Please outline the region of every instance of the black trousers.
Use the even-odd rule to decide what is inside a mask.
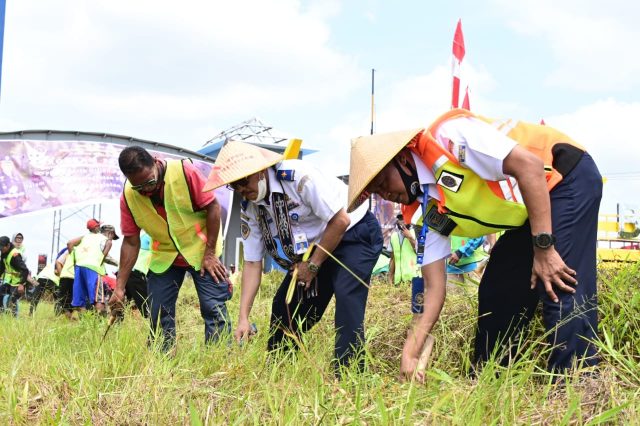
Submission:
[[[292,340],[285,332],[297,335],[310,329],[320,320],[334,294],[336,298],[335,323],[336,334],[335,345],[335,359],[338,364],[348,365],[352,357],[360,350],[364,340],[364,323],[365,309],[369,290],[347,271],[332,259],[328,258],[322,265],[318,274],[318,296],[299,302],[295,296],[291,304],[287,305],[285,299],[292,273],[287,274],[273,299],[268,350],[275,350],[282,347],[285,342]],[[341,241],[332,254],[365,282],[369,282],[373,268],[382,250],[383,239],[379,223],[371,213],[367,212],[363,219],[346,232]]]
[[[42,297],[47,290],[54,296],[55,302],[54,311],[57,316],[62,312],[57,295],[58,295],[58,286],[52,280],[44,278],[40,278],[38,281],[38,286],[35,286],[31,294],[30,309],[30,315],[33,315]]]
[[[128,300],[133,300],[138,310],[145,318],[149,318],[148,292],[146,275],[141,272],[136,270],[132,270],[125,288],[125,295]]]
[[[479,287],[479,315],[474,358],[477,364],[486,361],[496,349],[500,352],[502,365],[517,356],[517,336],[529,323],[541,299],[545,328],[549,332],[548,343],[553,347],[548,360],[548,370],[561,371],[570,367],[577,360],[583,361],[585,365],[597,364],[596,351],[590,341],[596,337],[598,323],[597,312],[596,267],[597,226],[599,207],[602,191],[602,179],[594,162],[588,154],[584,154],[579,164],[550,192],[553,234],[557,237],[555,248],[568,266],[577,272],[578,283],[575,294],[565,293],[555,288],[560,303],[553,302],[546,293],[543,284],[539,281],[536,289],[530,290],[530,280],[534,254],[530,227],[528,222],[520,228],[509,231],[499,238],[492,252]]]
[[[57,300],[60,307],[61,312],[72,312],[73,308],[71,304],[72,301],[74,278],[60,278],[58,289]]]

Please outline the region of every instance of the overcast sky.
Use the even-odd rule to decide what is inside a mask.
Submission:
[[[389,131],[426,125],[450,106],[451,41],[458,18],[462,19],[467,53],[463,67],[471,90],[471,109],[486,116],[518,118],[557,127],[588,148],[607,180],[602,210],[614,213],[616,202],[635,202],[640,188],[640,145],[635,128],[640,117],[640,57],[636,43],[640,38],[640,3],[619,0],[599,1],[504,0],[443,2],[362,0],[340,1],[274,1],[148,0],[71,1],[7,0],[0,112],[0,131],[50,129],[116,133],[196,149],[217,133],[251,117],[257,117],[289,136],[302,138],[306,146],[322,151],[307,158],[333,174],[348,171],[349,138],[370,133],[371,67],[376,69],[376,132]],[[52,213],[27,217],[0,220],[0,234],[23,231],[32,263],[40,252],[51,252]],[[84,233],[83,220],[66,222],[62,235],[69,238]],[[103,219],[118,225],[117,208],[104,206]],[[635,179],[621,178],[624,172],[635,173]]]

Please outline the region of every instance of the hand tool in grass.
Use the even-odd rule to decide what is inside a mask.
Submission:
[[[103,335],[98,348],[98,353],[103,344],[107,335],[111,328],[118,318],[119,314],[123,313],[122,312],[122,308],[112,308],[110,314],[107,327]]]

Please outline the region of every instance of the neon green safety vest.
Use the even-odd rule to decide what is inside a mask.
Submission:
[[[148,250],[141,249],[138,254],[138,257],[134,265],[133,270],[136,270],[146,275],[148,272],[151,259],[151,252]]]
[[[164,181],[164,205],[167,216],[166,220],[158,214],[149,197],[140,194],[132,189],[129,181],[125,182],[124,197],[137,225],[152,237],[150,270],[156,273],[163,273],[171,266],[180,253],[195,270],[200,269],[207,239],[206,216],[206,211],[194,211],[191,197],[182,161],[190,160],[167,160]],[[222,253],[220,236],[218,236],[215,255],[218,256]]]
[[[520,122],[502,122],[474,115],[466,110],[454,109],[441,116],[425,131],[417,134],[407,146],[430,168],[436,179],[440,200],[431,200],[426,211],[433,213],[435,207],[440,214],[445,214],[455,222],[455,226],[448,234],[473,238],[518,227],[526,221],[528,214],[525,206],[510,200],[508,196],[501,188],[499,182],[484,180],[472,171],[461,165],[455,157],[438,143],[434,137],[440,125],[448,120],[460,117],[476,117],[488,123],[543,160],[547,182],[547,187],[550,191],[579,161],[584,149],[565,135],[552,128]],[[413,210],[418,209],[418,204],[414,203]],[[436,217],[435,222],[442,220]]]
[[[48,263],[36,277],[37,280],[42,279],[47,279],[52,281],[53,282],[57,285],[59,284],[59,278],[60,277],[55,274],[55,268],[54,270],[55,264],[53,263]]]
[[[106,273],[105,268],[103,263],[105,256],[101,247],[102,243],[107,241],[107,237],[99,233],[91,233],[84,236],[79,244],[74,248],[75,258],[75,265],[90,269],[101,275]]]
[[[400,243],[400,236],[398,232],[393,232],[390,238],[390,242],[393,252],[395,269],[394,272],[394,284],[399,284],[400,282],[409,281],[417,275],[416,266],[416,256],[415,251],[408,238],[403,238],[402,243]]]
[[[72,252],[67,254],[63,267],[60,273],[60,278],[69,278],[74,279],[75,275],[75,250],[72,250]]]
[[[479,262],[488,257],[484,250],[481,244],[470,256],[463,257],[454,265],[459,267],[474,263]],[[469,238],[456,236],[451,236],[451,246],[453,252],[465,245]]]
[[[13,248],[8,254],[4,260],[5,268],[4,281],[8,284],[15,287],[21,284],[21,276],[20,271],[14,269],[10,263],[12,258],[20,254],[20,252],[17,248]]]

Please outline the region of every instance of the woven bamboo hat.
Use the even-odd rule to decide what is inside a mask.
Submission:
[[[284,159],[283,155],[274,152],[248,143],[234,141],[230,141],[223,146],[217,157],[214,166],[202,191],[210,191],[219,187],[233,182],[253,174],[259,171],[264,170]]]
[[[348,212],[353,211],[368,198],[369,194],[365,190],[368,185],[393,158],[419,134],[425,129],[422,128],[409,130],[365,136],[352,139],[351,144],[350,167],[348,197]]]

